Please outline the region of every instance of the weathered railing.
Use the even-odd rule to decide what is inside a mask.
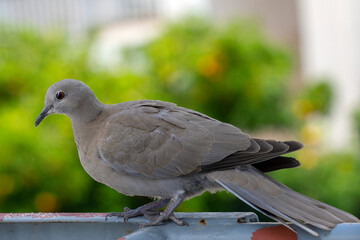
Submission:
[[[264,223],[258,222],[258,217],[253,213],[229,213],[209,212],[207,213],[176,213],[176,216],[184,219],[190,226],[179,226],[172,222],[158,226],[139,229],[139,225],[147,221],[145,218],[139,217],[130,219],[127,223],[123,223],[123,218],[110,218],[105,222],[105,213],[18,213],[0,214],[0,239],[13,240],[64,240],[79,240],[83,239],[90,240],[96,239],[111,240],[124,240],[145,239],[149,240],[176,239],[249,239],[253,240],[266,239],[343,239],[351,240],[360,239],[360,224],[340,224],[330,232],[316,229],[320,235],[320,238],[315,237],[302,230],[294,227],[298,234],[281,225],[274,223]]]

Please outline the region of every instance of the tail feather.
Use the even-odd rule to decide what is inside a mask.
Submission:
[[[348,213],[326,204],[296,192],[278,182],[251,166],[240,166],[234,170],[214,173],[213,178],[216,182],[226,189],[231,192],[246,203],[273,219],[278,221],[285,225],[288,225],[283,221],[288,221],[294,224],[315,236],[318,236],[317,232],[306,225],[306,223],[321,229],[330,230],[340,223],[347,222],[359,222],[359,219]]]
[[[299,200],[297,201],[302,201],[306,204],[314,206],[315,208],[320,210],[321,209],[329,215],[331,216],[332,221],[335,225],[341,222],[359,222],[359,219],[352,215],[346,212],[327,204],[316,200],[296,192],[284,186],[285,188],[289,189],[287,193],[288,194],[294,199]]]
[[[291,218],[284,214],[282,212],[272,208],[271,206],[253,197],[245,191],[236,185],[234,188],[233,184],[229,183],[222,182],[221,180],[217,179],[216,178],[216,182],[217,182],[223,187],[227,190],[232,193],[247,204],[265,215],[281,223],[293,231],[295,231],[283,220],[286,220],[296,225],[306,231],[315,236],[319,236],[319,234],[315,231],[300,222],[296,220]]]
[[[279,156],[268,160],[253,164],[252,165],[263,173],[270,172],[286,168],[294,168],[302,165],[301,164],[297,159],[290,157]]]
[[[339,209],[327,204],[311,198],[305,195],[299,193],[278,182],[272,178],[264,174],[261,175],[263,175],[271,182],[275,185],[279,186],[287,195],[293,199],[300,201],[308,205],[310,205],[314,207],[318,210],[322,210],[321,209],[329,215],[333,215],[334,223],[339,223],[339,221],[336,221],[336,218],[340,219],[343,222],[359,222],[359,219],[351,214]],[[314,215],[314,212],[310,212],[313,213]]]

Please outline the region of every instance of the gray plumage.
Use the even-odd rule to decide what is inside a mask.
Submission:
[[[108,216],[124,216],[125,219],[143,214],[152,221],[148,225],[155,225],[170,218],[179,224],[186,224],[173,216],[173,211],[186,199],[199,195],[205,191],[213,192],[225,189],[268,216],[286,225],[289,222],[297,225],[312,234],[317,235],[307,224],[323,229],[330,230],[339,223],[348,222],[359,222],[357,218],[348,213],[300,194],[275,181],[263,173],[285,168],[297,167],[301,164],[296,159],[280,155],[301,149],[304,145],[295,141],[282,141],[254,139],[232,125],[221,122],[198,112],[177,106],[173,103],[151,100],[132,101],[111,105],[101,104],[88,86],[79,81],[67,79],[54,84],[48,89],[45,100],[45,108],[36,121],[36,126],[47,116],[54,113],[64,114],[70,117],[81,163],[88,174],[97,181],[107,185],[121,193],[132,196],[159,197],[161,200],[124,213],[112,213]],[[166,205],[169,205],[162,214],[153,211]]]

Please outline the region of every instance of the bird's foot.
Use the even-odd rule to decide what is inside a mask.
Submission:
[[[159,224],[166,220],[170,220],[169,219],[173,221],[177,224],[183,226],[188,224],[184,221],[175,217],[174,212],[174,211],[184,200],[186,196],[184,191],[180,191],[169,204],[165,210],[163,212],[156,216],[147,216],[148,219],[150,219],[150,223],[146,223],[141,225],[140,228],[142,228],[148,226],[154,226]]]
[[[124,222],[125,222],[130,218],[131,218],[139,216],[144,216],[147,218],[156,215],[160,215],[161,211],[156,209],[161,208],[165,206],[169,203],[171,199],[164,198],[154,202],[149,203],[132,210],[126,207],[124,208],[124,212],[113,212],[106,215],[105,220],[106,222],[109,217],[124,217]]]
[[[143,216],[150,220],[152,219],[148,218],[155,215],[160,215],[161,211],[159,210],[153,210],[153,211],[145,209],[140,207],[136,209],[133,209],[133,210],[126,207],[124,208],[124,212],[112,212],[106,215],[105,220],[106,222],[109,217],[123,217],[124,219],[124,223],[127,222],[128,219],[133,218],[139,216]]]
[[[170,219],[177,224],[183,226],[188,224],[184,221],[174,216],[173,211],[178,207],[185,197],[184,192],[182,192],[170,203],[171,199],[167,198],[161,199],[144,205],[133,210],[126,207],[124,208],[124,212],[113,212],[106,215],[105,221],[110,217],[123,217],[125,222],[130,218],[139,216],[143,216],[151,221],[141,225],[140,228],[148,226],[153,226],[158,225],[162,222]],[[163,211],[157,209],[161,208],[167,205],[169,204],[167,208]]]
[[[177,224],[181,226],[188,226],[188,225],[185,221],[175,217],[174,213],[168,216],[165,215],[167,214],[162,213],[155,215],[144,215],[146,218],[150,220],[150,222],[148,223],[141,224],[139,228],[143,228],[149,226],[155,226],[161,224],[162,222],[170,219],[171,220]]]

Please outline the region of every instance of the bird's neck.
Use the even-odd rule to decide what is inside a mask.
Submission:
[[[69,114],[69,116],[73,123],[77,124],[78,125],[86,124],[90,124],[98,119],[101,114],[102,114],[104,107],[104,105],[95,98],[84,102],[80,103],[81,104],[73,113]]]
[[[99,102],[99,105],[90,104],[85,107],[80,107],[81,111],[69,117],[71,118],[74,135],[77,146],[81,148],[86,147],[86,143],[91,142],[94,135],[99,129],[95,125],[104,118],[105,113],[105,106]]]

